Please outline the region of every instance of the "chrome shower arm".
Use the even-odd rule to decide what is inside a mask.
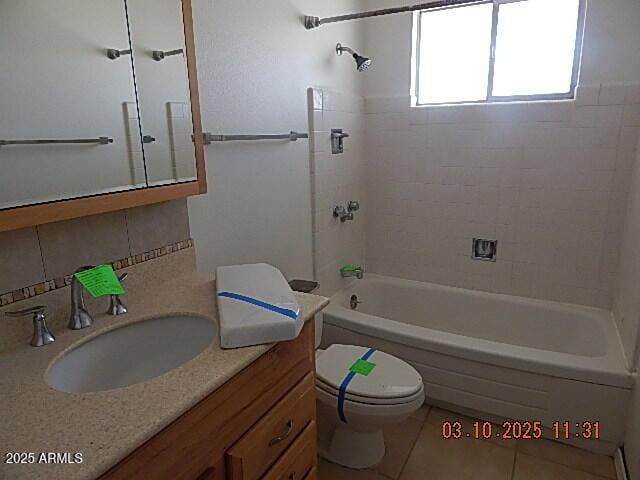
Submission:
[[[355,55],[356,53],[353,49],[347,46],[341,45],[343,44],[338,43],[336,46],[336,53],[340,56],[345,52],[347,52],[352,55]]]

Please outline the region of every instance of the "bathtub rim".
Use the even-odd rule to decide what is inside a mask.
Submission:
[[[634,386],[635,374],[629,369],[612,313],[596,308],[471,290],[379,275],[370,274],[357,282],[378,281],[417,286],[426,286],[479,296],[500,297],[513,302],[553,307],[595,317],[601,322],[605,333],[606,352],[604,356],[594,357],[550,351],[461,335],[410,324],[348,309],[340,304],[352,293],[354,282],[330,298],[331,302],[322,315],[325,323],[354,332],[436,353],[532,373],[621,388],[630,389]]]

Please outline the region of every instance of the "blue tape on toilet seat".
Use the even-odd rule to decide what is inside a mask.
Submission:
[[[240,294],[229,292],[219,292],[218,295],[220,297],[227,298],[251,304],[296,320],[298,317],[298,312],[293,310],[284,308],[250,297]]]
[[[343,380],[340,386],[339,391],[338,397],[337,408],[338,415],[340,419],[343,423],[348,423],[346,417],[344,413],[344,404],[346,393],[348,386],[353,379],[357,374],[357,373],[350,371]],[[370,349],[359,359],[366,361],[376,352],[376,349]]]

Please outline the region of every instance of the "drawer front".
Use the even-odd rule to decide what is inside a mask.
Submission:
[[[264,417],[241,438],[227,453],[228,463],[230,467],[230,479],[235,480],[258,480],[264,473],[282,454],[294,441],[310,422],[315,420],[315,389],[313,373],[310,373],[297,385]]]
[[[218,465],[206,468],[195,480],[225,480],[226,476],[225,469],[225,465],[224,461],[219,461]]]
[[[316,432],[316,424],[313,420],[303,432],[263,478],[263,480],[303,480],[307,474],[315,468],[317,463]]]
[[[312,469],[307,475],[304,480],[316,480],[318,479],[317,472],[317,467],[313,467]]]

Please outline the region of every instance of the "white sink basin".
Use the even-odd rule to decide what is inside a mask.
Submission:
[[[216,325],[211,321],[201,317],[183,316],[173,316],[152,319],[128,325],[105,333],[92,339],[72,350],[60,358],[52,365],[47,374],[47,381],[50,386],[61,391],[74,393],[95,392],[115,389],[149,380],[176,368],[194,358],[212,342],[216,333]]]

